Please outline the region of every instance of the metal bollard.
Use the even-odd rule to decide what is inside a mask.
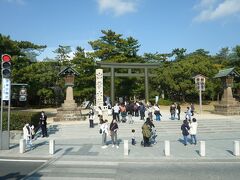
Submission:
[[[51,139],[50,141],[49,139],[49,154],[53,155],[55,152],[55,140]]]
[[[26,148],[26,140],[24,139],[20,139],[19,146],[19,151],[20,153],[24,153]]]
[[[234,144],[234,148],[233,155],[235,156],[239,156],[240,155],[239,150],[239,141],[235,141],[233,142]]]
[[[129,152],[128,144],[128,140],[124,140],[124,155],[126,155],[127,156]]]
[[[164,148],[164,152],[165,156],[170,156],[170,141],[166,140],[165,142],[164,140],[164,146],[165,144]]]
[[[206,155],[205,146],[205,141],[200,141],[200,156],[204,157]]]

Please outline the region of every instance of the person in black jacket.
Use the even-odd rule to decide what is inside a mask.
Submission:
[[[189,134],[190,126],[189,128],[188,121],[186,120],[184,120],[182,125],[181,126],[182,133],[184,141],[184,144],[186,147],[187,143],[187,138]]]
[[[44,111],[42,111],[40,115],[39,122],[40,128],[41,126],[42,133],[42,137],[47,137],[48,136],[47,133],[47,117]]]

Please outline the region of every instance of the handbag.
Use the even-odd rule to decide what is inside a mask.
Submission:
[[[100,128],[99,133],[102,134],[102,129],[101,130]]]

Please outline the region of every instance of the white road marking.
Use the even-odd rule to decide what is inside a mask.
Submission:
[[[9,162],[46,162],[49,160],[37,160],[31,159],[33,160],[25,159],[27,160],[19,159],[0,159],[0,161]]]

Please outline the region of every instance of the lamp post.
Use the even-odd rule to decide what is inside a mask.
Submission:
[[[199,100],[200,114],[202,113],[202,91],[205,91],[205,83],[206,77],[200,74],[198,75],[197,75],[194,77],[195,81],[196,88],[199,90]]]

